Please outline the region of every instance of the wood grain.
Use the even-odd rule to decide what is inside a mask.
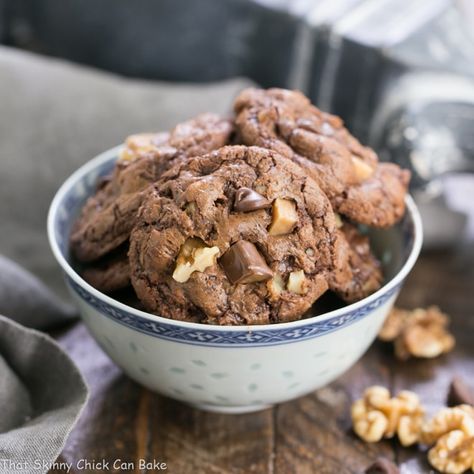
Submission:
[[[435,360],[399,362],[395,359],[390,345],[376,342],[358,363],[331,385],[302,398],[256,414],[232,416],[201,412],[175,401],[153,394],[126,378],[100,349],[81,323],[76,325],[58,339],[78,364],[91,388],[91,397],[78,425],[74,429],[59,460],[74,462],[82,458],[131,461],[156,459],[166,462],[170,473],[262,473],[277,474],[298,473],[338,474],[361,473],[377,456],[384,455],[400,464],[402,474],[431,472],[424,453],[417,448],[403,449],[394,440],[371,445],[363,443],[352,434],[349,413],[350,404],[369,384],[382,384],[395,391],[406,389],[416,390],[431,413],[444,404],[448,385],[454,373],[471,378],[474,370],[474,348],[471,341],[474,327],[474,270],[472,249],[461,248],[455,251],[424,254],[408,279],[398,302],[400,306],[409,308],[437,304],[452,317],[452,327],[458,344],[452,353]]]
[[[431,304],[436,304],[451,317],[451,330],[455,333],[457,346],[453,352],[433,360],[413,360],[405,362],[399,362],[394,359],[390,367],[393,374],[393,390],[398,391],[404,389],[412,390],[419,394],[429,414],[432,414],[445,405],[450,382],[455,373],[470,381],[474,372],[474,347],[472,343],[474,332],[474,265],[465,248],[460,248],[457,252],[426,255],[421,258],[408,279],[398,302],[401,307],[424,307]],[[396,458],[405,473],[430,472],[430,467],[426,459],[426,454],[416,448],[404,449],[395,444]]]

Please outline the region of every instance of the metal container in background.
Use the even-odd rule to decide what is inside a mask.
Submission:
[[[310,75],[309,91],[314,101],[323,108],[342,116],[355,135],[376,149],[382,159],[394,161],[412,170],[412,187],[425,219],[426,244],[431,247],[456,244],[467,235],[469,216],[472,201],[467,195],[464,207],[453,209],[448,206],[443,176],[456,172],[469,172],[474,191],[474,74],[474,23],[470,23],[461,7],[448,0],[416,0],[408,2],[389,0],[368,0],[362,2],[331,23],[325,25],[326,34],[319,47],[326,54],[319,62],[315,56]]]

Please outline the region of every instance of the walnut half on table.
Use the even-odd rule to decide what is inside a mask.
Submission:
[[[351,413],[354,431],[362,439],[367,442],[377,442],[384,438],[391,438],[396,434],[402,446],[409,446],[418,443],[429,448],[428,459],[431,465],[441,473],[450,474],[461,474],[469,470],[474,471],[474,406],[464,404],[442,409],[433,417],[429,420],[424,420],[424,409],[415,393],[408,391],[401,391],[397,396],[392,398],[388,389],[381,386],[370,386],[364,392],[363,397],[352,404]],[[378,468],[383,472],[383,463],[378,463]]]
[[[421,442],[428,445],[435,445],[428,451],[428,459],[431,465],[442,473],[453,474],[459,474],[463,473],[467,470],[474,470],[474,408],[469,405],[460,405],[455,407],[443,409],[439,412],[428,422],[423,425],[420,437]]]
[[[433,358],[450,351],[455,346],[455,340],[452,334],[448,332],[449,317],[445,314],[436,306],[431,306],[426,309],[419,308],[411,311],[394,308],[389,315],[382,328],[379,334],[379,339],[383,341],[394,342],[395,356],[402,360],[406,360],[412,356],[422,358]]]
[[[365,391],[362,399],[356,401],[352,406],[351,412],[354,430],[359,437],[368,442],[377,442],[384,438],[392,438],[396,433],[400,442],[404,446],[414,445],[419,439],[424,413],[418,397],[415,393],[408,391],[402,391],[395,397],[391,398],[388,390],[380,386],[372,386]]]

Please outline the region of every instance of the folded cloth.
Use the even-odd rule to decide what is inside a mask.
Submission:
[[[56,460],[86,401],[88,393],[86,385],[75,365],[51,337],[25,326],[44,329],[53,327],[74,317],[76,313],[72,306],[63,303],[42,283],[34,276],[4,256],[0,256],[0,315],[0,343],[0,473],[39,473],[48,471],[47,466]]]
[[[7,258],[0,255],[0,313],[25,326],[40,329],[47,329],[71,319],[77,314],[73,307],[61,301],[40,281],[34,276]]]
[[[0,474],[25,473],[25,474],[47,472],[47,466],[56,460],[87,399],[87,387],[79,371],[55,341],[48,336],[35,330],[26,328],[0,315]]]

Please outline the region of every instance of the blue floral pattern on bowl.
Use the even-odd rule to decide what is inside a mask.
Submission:
[[[176,341],[185,342],[190,344],[212,346],[260,346],[290,343],[321,336],[334,331],[343,326],[351,324],[363,318],[374,310],[382,305],[395,293],[399,290],[399,286],[393,287],[389,292],[385,293],[367,305],[353,311],[349,311],[339,316],[323,321],[318,321],[316,317],[308,324],[301,327],[280,329],[275,324],[275,328],[262,330],[253,330],[251,326],[241,331],[222,331],[216,332],[206,330],[207,325],[202,325],[202,330],[178,326],[150,320],[129,312],[112,306],[97,298],[77,284],[71,278],[67,278],[69,286],[85,301],[96,309],[102,314],[114,320],[119,323],[151,336]]]

